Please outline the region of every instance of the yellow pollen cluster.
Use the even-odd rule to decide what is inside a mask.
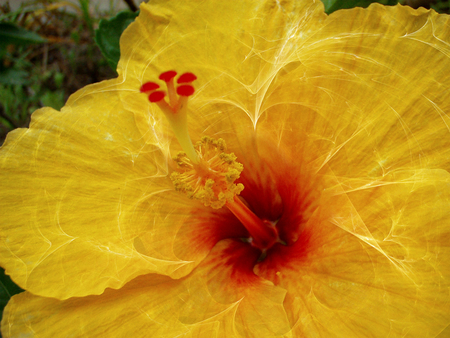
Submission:
[[[204,137],[196,144],[195,149],[199,158],[199,164],[192,163],[185,153],[180,152],[174,159],[178,166],[177,170],[170,175],[176,190],[186,193],[189,198],[200,200],[206,206],[210,206],[215,209],[223,207],[227,201],[229,202],[233,201],[235,195],[238,195],[245,187],[241,184],[234,184],[235,180],[238,179],[243,169],[243,165],[235,160],[238,158],[232,153],[226,153],[226,145],[223,139],[214,140],[208,137]]]

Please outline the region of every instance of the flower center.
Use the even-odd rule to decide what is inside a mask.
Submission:
[[[183,73],[177,80],[178,87],[175,89],[174,77],[178,74],[174,71],[168,71],[160,74],[159,79],[166,82],[167,92],[159,90],[160,86],[154,82],[147,82],[141,86],[140,91],[147,94],[150,102],[156,103],[167,118],[183,151],[177,154],[174,160],[177,164],[177,168],[171,175],[175,190],[185,193],[189,198],[198,200],[207,206],[217,209],[226,206],[240,221],[250,234],[249,242],[264,253],[276,243],[282,243],[278,235],[278,231],[274,223],[267,220],[263,220],[256,216],[238,195],[244,189],[243,185],[234,183],[239,177],[244,168],[233,153],[228,153],[224,139],[215,140],[205,136],[194,146],[189,136],[187,124],[187,110],[188,98],[193,95],[195,91],[191,83],[198,78],[192,73]],[[168,95],[168,102],[164,99]]]

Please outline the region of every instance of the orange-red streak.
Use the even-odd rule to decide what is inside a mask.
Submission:
[[[262,250],[267,250],[274,244],[280,241],[277,229],[270,221],[261,219],[257,216],[235,195],[233,202],[227,202],[226,205],[231,212],[236,216],[248,231],[252,238],[252,245]]]

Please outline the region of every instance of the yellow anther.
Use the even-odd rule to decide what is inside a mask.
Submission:
[[[178,153],[174,159],[178,166],[177,171],[172,173],[171,178],[174,184],[176,190],[186,193],[189,198],[195,199],[200,201],[206,206],[210,206],[215,209],[219,209],[229,202],[244,189],[243,185],[234,183],[239,177],[243,169],[243,165],[236,161],[236,156],[232,153],[226,153],[226,145],[224,139],[215,140],[208,137],[203,137],[201,141],[196,144],[195,149],[199,159],[199,163],[194,163],[187,157],[185,153]]]

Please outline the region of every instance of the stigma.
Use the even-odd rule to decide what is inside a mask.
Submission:
[[[162,73],[158,78],[166,84],[166,91],[160,89],[159,83],[153,82],[144,83],[140,88],[140,92],[147,94],[150,102],[156,104],[166,116],[179,143],[184,151],[175,156],[174,160],[176,167],[170,176],[174,186],[175,190],[185,194],[188,198],[196,200],[213,209],[225,207],[236,216],[249,233],[248,243],[260,249],[264,253],[276,243],[283,243],[278,236],[278,231],[274,223],[264,219],[260,219],[238,196],[245,187],[240,183],[235,183],[239,178],[244,168],[242,164],[237,161],[237,157],[232,153],[227,152],[227,147],[224,139],[215,139],[205,136],[194,146],[189,136],[187,123],[188,101],[189,97],[195,94],[195,90],[192,84],[197,78],[193,73],[185,73],[178,77],[175,87],[176,72],[172,70]]]
[[[188,99],[196,92],[192,84],[197,78],[193,73],[185,73],[178,77],[175,84],[176,72],[172,70],[162,73],[159,77],[166,85],[166,91],[160,89],[159,83],[153,82],[144,83],[140,88],[140,92],[147,94],[150,102],[156,104],[166,116],[183,151],[177,154],[174,160],[177,167],[171,175],[175,190],[185,193],[189,198],[198,200],[205,205],[215,209],[222,208],[227,202],[231,202],[243,189],[243,185],[234,183],[239,177],[243,168],[233,153],[227,153],[224,139],[215,140],[205,136],[194,146],[189,136],[187,124]]]
[[[195,91],[192,84],[197,78],[193,73],[185,73],[178,77],[177,82],[177,88],[175,88],[175,78],[178,73],[172,70],[162,73],[158,78],[165,82],[167,89],[166,91],[160,90],[160,86],[155,82],[146,82],[140,87],[140,92],[147,94],[150,102],[155,103],[166,116],[172,128],[177,139],[186,155],[192,163],[199,164],[199,159],[188,133],[187,122],[188,101],[189,97],[193,95]]]

